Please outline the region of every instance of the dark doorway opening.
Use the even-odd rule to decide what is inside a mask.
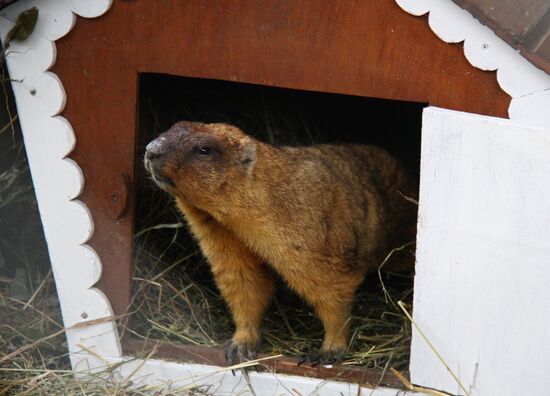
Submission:
[[[176,344],[216,350],[232,335],[233,326],[230,314],[215,285],[208,265],[169,196],[158,189],[148,177],[142,163],[146,144],[178,121],[224,122],[236,125],[259,140],[280,145],[305,145],[321,143],[349,143],[372,144],[386,148],[415,173],[419,173],[421,116],[425,104],[269,87],[258,85],[155,74],[141,74],[140,78],[137,146],[136,150],[135,231],[133,254],[133,293],[130,325],[131,333],[146,340],[156,339],[174,345],[173,349],[165,348],[165,355],[185,358],[185,353],[177,353]],[[407,370],[410,345],[410,328],[406,319],[394,304],[399,300],[412,302],[412,275],[374,274],[367,277],[357,297],[354,309],[353,336],[346,364],[371,369],[383,369],[388,363],[399,370]],[[319,346],[322,336],[322,326],[315,318],[311,309],[280,281],[278,291],[264,320],[264,339],[261,352],[268,354],[283,354],[292,358]],[[215,364],[217,355],[204,352]]]

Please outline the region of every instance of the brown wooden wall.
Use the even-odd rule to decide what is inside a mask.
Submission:
[[[71,33],[57,42],[58,59],[53,71],[60,76],[68,97],[64,114],[74,127],[78,144],[71,156],[82,167],[86,180],[85,188],[80,198],[90,207],[95,223],[95,233],[89,244],[98,251],[103,263],[103,273],[99,286],[108,296],[117,315],[123,313],[129,303],[133,213],[131,209],[116,221],[112,218],[120,204],[120,186],[112,183],[122,173],[127,174],[131,183],[134,176],[135,156],[136,115],[139,73],[152,72],[246,82],[265,85],[429,103],[436,106],[506,118],[510,98],[498,86],[494,73],[481,71],[470,66],[465,59],[460,45],[450,45],[441,41],[431,32],[425,17],[414,17],[401,10],[393,0],[350,1],[296,0],[261,1],[239,0],[220,2],[197,0],[158,0],[114,1],[111,11],[97,19],[79,19]]]

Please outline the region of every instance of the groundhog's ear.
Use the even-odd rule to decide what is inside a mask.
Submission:
[[[256,161],[256,143],[251,139],[246,138],[246,139],[241,140],[240,158],[240,162],[247,167],[249,171],[253,169]]]

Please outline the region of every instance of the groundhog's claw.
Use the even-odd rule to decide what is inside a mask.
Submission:
[[[312,367],[316,367],[320,364],[325,365],[335,364],[340,362],[344,359],[346,352],[345,350],[338,350],[334,351],[329,351],[323,352],[319,351],[304,355],[302,358],[300,358],[297,364],[300,365],[306,363],[310,363]]]
[[[224,347],[225,357],[227,365],[230,366],[256,359],[257,355],[256,349],[254,345],[240,343],[236,342],[232,339],[230,339],[225,342]]]

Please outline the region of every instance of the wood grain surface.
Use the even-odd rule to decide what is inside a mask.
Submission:
[[[246,82],[263,85],[428,103],[445,108],[505,117],[510,99],[498,86],[494,73],[475,69],[465,61],[461,46],[445,44],[431,32],[425,17],[414,17],[402,11],[393,0],[367,1],[244,1],[219,2],[200,0],[151,2],[143,0],[114,2],[111,10],[100,18],[92,20],[80,19],[72,31],[57,42],[57,61],[53,70],[62,80],[68,99],[63,115],[72,123],[77,136],[77,146],[71,156],[82,167],[86,182],[81,198],[91,210],[95,224],[95,232],[89,244],[99,252],[103,265],[102,277],[98,286],[108,297],[117,316],[126,311],[130,297],[134,196],[127,197],[128,211],[114,221],[105,205],[109,183],[115,175],[126,174],[132,182],[136,165],[135,150],[139,73],[148,72]]]

